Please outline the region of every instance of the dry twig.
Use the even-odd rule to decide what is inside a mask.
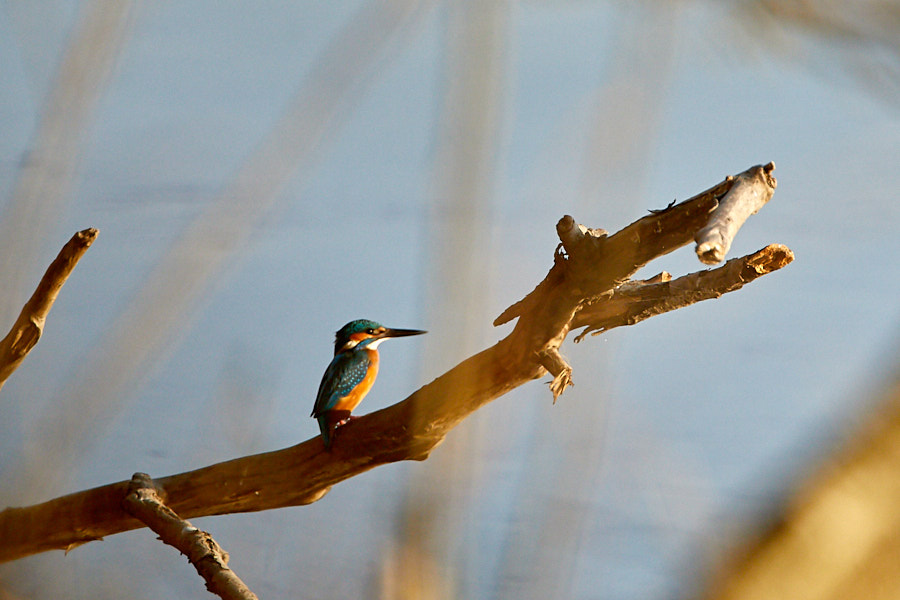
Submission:
[[[42,333],[46,318],[61,288],[80,259],[96,238],[99,230],[90,228],[76,233],[62,249],[55,260],[49,266],[32,296],[24,306],[11,330],[0,343],[0,389],[14,371],[19,367],[27,354],[37,343]]]
[[[208,533],[198,529],[180,517],[165,504],[149,475],[142,473],[134,473],[123,503],[125,511],[137,518],[155,532],[163,542],[174,547],[184,554],[206,582],[207,589],[225,600],[257,600],[257,597],[227,565],[229,559],[228,555]]]

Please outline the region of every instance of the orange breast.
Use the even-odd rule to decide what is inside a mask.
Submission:
[[[332,409],[335,410],[342,410],[351,411],[356,408],[372,387],[377,375],[379,364],[379,356],[377,351],[371,350],[367,350],[370,363],[369,367],[364,378],[350,393],[339,400]]]

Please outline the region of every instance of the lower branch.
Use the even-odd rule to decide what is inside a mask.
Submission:
[[[158,534],[161,541],[174,547],[184,554],[206,582],[207,589],[225,600],[257,600],[257,596],[251,592],[239,577],[227,566],[228,555],[209,534],[196,528],[165,505],[150,477],[143,473],[135,473],[129,485],[129,491],[124,500],[125,511],[142,521],[153,531]]]
[[[572,328],[585,327],[573,340],[578,343],[589,334],[597,335],[616,327],[635,324],[653,316],[681,308],[700,301],[717,298],[726,293],[735,291],[760,277],[790,264],[794,258],[793,252],[784,245],[772,244],[750,255],[729,260],[726,264],[713,270],[696,272],[673,280],[666,272],[647,282],[630,281],[618,287],[605,301],[587,305],[577,312],[572,323]]]

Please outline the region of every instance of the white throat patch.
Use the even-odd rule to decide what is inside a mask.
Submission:
[[[373,341],[366,345],[366,349],[376,350],[377,346],[382,342],[390,338],[380,338]]]

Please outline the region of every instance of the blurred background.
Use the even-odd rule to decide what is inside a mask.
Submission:
[[[319,433],[308,415],[338,327],[357,317],[431,334],[383,345],[380,379],[359,412],[390,405],[510,331],[490,327],[494,317],[535,287],[552,264],[556,222],[563,214],[610,231],[756,164],[774,161],[779,184],[772,202],[744,226],[730,253],[737,257],[778,241],[796,252],[795,263],[733,294],[564,347],[576,382],[554,407],[547,386],[536,381],[502,397],[463,423],[425,463],[388,465],[342,483],[312,506],[193,520],[228,550],[234,569],[261,598],[530,598],[677,599],[695,597],[779,515],[797,490],[872,417],[900,365],[900,203],[900,1],[759,0],[656,2],[153,2],[48,0],[0,3],[0,310],[5,333],[57,252],[76,230],[97,226],[101,233],[60,294],[40,342],[0,393],[0,506],[27,505],[146,472],[159,477],[300,442]],[[0,586],[8,598],[208,597],[200,580],[184,559],[145,529],[0,566]],[[702,268],[689,247],[648,266],[641,276],[667,269],[676,276]]]

